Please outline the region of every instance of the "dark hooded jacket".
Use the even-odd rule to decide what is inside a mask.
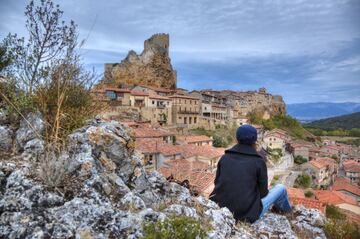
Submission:
[[[265,163],[261,156],[257,153],[255,149],[249,145],[238,144],[233,147],[225,151],[225,153],[218,162],[214,189],[210,196],[210,199],[217,203],[221,207],[227,207],[234,215],[235,219],[252,223],[258,219],[263,207],[260,199],[264,197],[268,194],[268,187],[267,168]]]

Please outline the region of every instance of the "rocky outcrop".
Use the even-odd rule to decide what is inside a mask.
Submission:
[[[16,132],[16,136],[15,138],[17,146],[20,151],[24,149],[25,148],[29,148],[29,143],[33,145],[35,143],[30,141],[35,140],[39,140],[41,137],[45,128],[45,125],[41,115],[38,111],[37,113],[29,113],[26,117],[26,118],[21,120],[19,129]]]
[[[0,151],[10,151],[10,150],[12,146],[12,137],[13,133],[11,129],[9,127],[5,126],[0,126]]]
[[[316,235],[322,235],[322,221],[317,210],[299,209],[291,222],[284,216],[270,214],[252,226],[236,223],[230,211],[226,208],[221,208],[215,203],[203,197],[193,197],[187,189],[173,182],[167,182],[165,178],[157,172],[147,173],[144,169],[140,156],[134,149],[134,140],[131,135],[130,129],[114,121],[109,123],[98,120],[94,120],[69,136],[69,146],[60,154],[62,164],[47,164],[48,177],[62,177],[55,189],[41,181],[40,168],[45,167],[40,163],[31,163],[27,161],[14,163],[4,160],[0,162],[0,238],[141,238],[144,234],[142,225],[162,220],[170,215],[184,215],[195,218],[202,223],[209,225],[208,238],[278,238],[295,238],[296,236],[290,225],[296,225],[300,229],[312,231]]]
[[[313,238],[322,239],[326,238],[326,237],[322,228],[325,224],[326,220],[325,216],[315,209],[307,209],[302,206],[296,206],[294,210],[294,217],[295,217],[291,222],[293,226],[297,232],[301,233],[302,237],[309,238]]]
[[[100,83],[101,87],[105,86],[112,87],[117,87],[122,84],[125,85],[144,85],[172,89],[176,88],[176,71],[173,70],[169,56],[169,34],[156,34],[144,42],[144,51],[139,55],[133,50],[129,51],[127,57],[119,63],[111,64],[105,64],[104,75],[104,80]]]

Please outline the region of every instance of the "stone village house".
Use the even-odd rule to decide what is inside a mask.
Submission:
[[[308,174],[312,176],[312,180],[314,185],[319,188],[326,188],[331,184],[333,183],[338,173],[338,165],[334,159],[325,157],[321,157],[323,158],[317,158],[306,163],[302,165],[302,169]]]

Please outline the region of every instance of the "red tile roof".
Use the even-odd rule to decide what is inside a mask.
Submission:
[[[132,89],[130,93],[135,96],[149,96],[149,94],[145,92],[141,91],[133,90]]]
[[[130,93],[130,89],[124,88],[105,88],[104,91],[112,91],[122,93]]]
[[[360,173],[360,163],[353,160],[348,160],[343,163],[344,169],[347,172],[355,172]]]
[[[345,203],[353,205],[357,205],[358,204],[357,201],[349,196],[348,196],[341,192],[332,190],[333,191],[325,190],[315,190],[314,192],[316,199],[327,204],[331,204],[336,205],[340,204]]]
[[[337,177],[332,187],[332,190],[339,191],[346,191],[358,196],[360,196],[360,188],[357,186],[350,183],[350,180],[344,177]]]
[[[293,143],[292,142],[291,147],[296,148],[303,148],[301,147],[309,148],[312,146],[308,144],[297,143]]]
[[[320,169],[323,168],[328,167],[326,166],[336,165],[336,161],[334,159],[326,157],[320,157],[322,158],[317,158],[313,160],[309,161],[309,163],[315,167]]]
[[[293,188],[289,187],[290,188],[287,188],[288,195],[289,197],[300,198],[305,198],[304,191],[301,189],[297,188]]]
[[[165,161],[162,167],[160,167],[159,171],[166,177],[168,177],[172,175],[178,177],[178,180],[185,180],[187,176],[188,176],[190,171],[193,172],[205,172],[209,169],[209,165],[203,162],[196,160],[193,161],[189,161],[185,159],[176,159],[174,160],[169,160]]]
[[[149,124],[139,124],[133,129],[134,131],[136,139],[137,138],[158,138],[166,136],[173,136],[174,134],[174,132],[172,132],[164,128],[158,127],[160,128],[156,128],[152,126]]]
[[[186,135],[182,136],[177,136],[177,140],[179,141],[188,142],[186,143],[191,143],[207,141],[211,141],[213,140],[209,137],[205,135]]]
[[[135,148],[141,152],[151,154],[160,153],[166,156],[177,155],[181,155],[181,151],[175,146],[173,144],[167,143],[159,139],[148,139],[140,138],[142,139],[137,139],[135,142]]]
[[[272,130],[267,132],[265,136],[266,137],[276,137],[287,140],[287,139],[291,138],[290,137],[287,133],[286,131],[279,129],[274,129]]]
[[[171,95],[173,96],[169,96],[169,98],[181,98],[188,99],[199,100],[199,98],[194,97],[186,95]]]
[[[153,99],[164,100],[170,101],[171,99],[169,97],[165,97],[163,96],[150,94],[149,97],[149,98]]]
[[[186,144],[182,145],[178,145],[179,148],[182,152],[183,157],[185,158],[189,158],[195,156],[201,156],[212,159],[214,158],[218,158],[224,154],[220,152],[211,146],[209,145],[198,146],[191,144]]]
[[[324,203],[320,201],[315,199],[305,198],[289,197],[290,201],[292,205],[298,205],[298,204],[302,205],[306,208],[314,208],[319,210],[324,213],[325,213],[325,209],[326,207],[325,203]]]
[[[209,187],[213,184],[215,178],[215,174],[208,171],[209,165],[197,160],[193,161],[189,161],[184,159],[178,159],[174,160],[169,160],[165,161],[164,165],[158,170],[166,177],[173,176],[176,180],[180,181],[189,180],[190,185],[200,193],[205,191]]]
[[[228,108],[224,105],[216,104],[212,104],[210,105],[214,108]]]

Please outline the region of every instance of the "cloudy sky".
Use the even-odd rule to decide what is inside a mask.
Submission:
[[[120,62],[131,48],[140,53],[143,48],[143,41],[155,33],[162,32],[170,34],[170,52],[172,63],[178,74],[178,87],[193,89],[209,88],[218,89],[253,90],[265,85],[269,92],[282,95],[287,103],[314,102],[322,101],[329,102],[360,102],[360,0],[234,0],[108,0],[104,1],[90,0],[58,0],[66,18],[75,20],[78,25],[81,37],[88,39],[84,51],[84,60],[89,67],[94,66],[101,74],[104,62]],[[25,35],[24,22],[24,0],[0,0],[0,37],[2,38],[9,32]]]

